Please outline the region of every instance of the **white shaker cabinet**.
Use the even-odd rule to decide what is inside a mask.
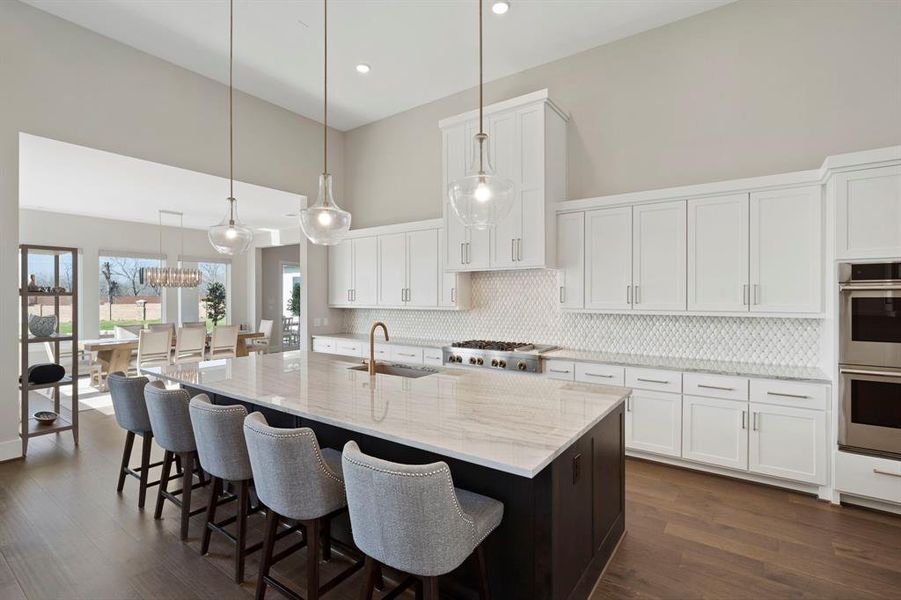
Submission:
[[[681,456],[682,438],[682,396],[677,393],[635,390],[627,400],[625,416],[625,444],[627,448],[676,457]]]
[[[372,305],[376,303],[377,286],[376,237],[349,238],[334,246],[329,247],[329,273],[328,296],[330,305],[347,307]]]
[[[632,206],[589,211],[585,213],[585,281],[584,285],[585,307],[593,309],[630,309],[632,304]]]
[[[633,308],[637,310],[686,310],[686,201],[668,202],[633,206],[633,290],[632,294]]]
[[[834,189],[836,205],[836,253],[838,258],[853,259],[898,257],[901,253],[901,165],[838,173],[834,177]]]
[[[378,250],[377,237],[371,236],[353,239],[353,282],[351,298],[352,305],[369,306],[376,304],[377,300],[378,268],[377,254]]]
[[[585,212],[561,214],[557,216],[558,301],[563,308],[582,308],[584,304],[584,254]]]
[[[749,261],[749,195],[745,193],[699,199],[687,200],[688,247],[687,252],[688,269],[687,308],[693,311],[723,311],[748,312],[750,294],[748,277]]]
[[[380,306],[438,307],[438,231],[433,229],[378,236],[379,290],[378,298]]]
[[[827,413],[823,411],[798,408],[750,402],[749,468],[751,472],[822,485],[826,483],[827,444],[826,440],[827,422]]]
[[[346,239],[338,244],[328,248],[329,279],[328,284],[328,301],[331,306],[351,306],[351,296],[353,285],[353,239]]]
[[[682,458],[720,466],[738,469],[748,469],[748,405],[746,401],[741,401],[686,395],[683,398],[683,409]]]
[[[404,305],[406,299],[407,277],[407,234],[403,233],[378,236],[379,276],[378,305],[387,307]]]
[[[816,185],[772,191],[750,193],[750,312],[788,312],[817,313],[821,311],[822,299],[821,280],[823,247],[821,231],[822,227],[822,186]]]

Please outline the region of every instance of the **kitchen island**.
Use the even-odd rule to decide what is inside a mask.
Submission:
[[[491,588],[497,598],[553,598],[586,597],[624,532],[624,467],[623,422],[626,388],[560,382],[537,375],[448,368],[410,372],[410,378],[381,374],[371,377],[358,361],[296,351],[187,365],[143,369],[145,374],[180,384],[192,392],[206,392],[216,404],[243,403],[251,410],[261,410],[273,426],[313,428],[321,445],[341,449],[348,440],[356,440],[365,452],[396,462],[421,463],[443,460],[449,464],[456,486],[501,500],[506,505],[502,524],[485,542]],[[447,591],[464,598],[476,586],[468,563],[441,583]],[[351,541],[348,525],[334,527],[333,534],[346,543]]]

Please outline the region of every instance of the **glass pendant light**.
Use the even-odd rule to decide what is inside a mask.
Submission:
[[[351,222],[351,214],[337,205],[333,197],[332,188],[332,178],[327,169],[327,137],[328,133],[327,114],[327,0],[324,0],[324,110],[323,133],[323,172],[319,178],[318,196],[315,204],[301,210],[300,215],[301,226],[306,237],[314,244],[328,246],[338,244],[343,240],[350,228]]]
[[[483,11],[482,0],[479,0],[479,132],[473,137],[472,162],[465,176],[450,183],[448,187],[448,195],[454,211],[463,224],[478,229],[486,229],[494,226],[511,212],[514,200],[514,183],[509,179],[496,174],[491,161],[488,135],[484,132],[483,115],[483,73],[482,69],[483,57]]]
[[[248,248],[253,239],[252,230],[240,222],[237,215],[237,201],[234,195],[233,156],[233,0],[230,0],[229,30],[229,93],[228,97],[229,115],[229,184],[228,211],[221,222],[209,228],[208,233],[209,240],[214,249],[221,254],[232,256],[241,254]]]

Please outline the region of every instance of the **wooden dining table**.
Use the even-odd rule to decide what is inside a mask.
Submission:
[[[128,372],[129,364],[133,353],[137,351],[139,342],[137,338],[127,339],[99,338],[90,340],[79,340],[79,347],[82,351],[96,353],[96,362],[100,367],[101,381],[105,382],[107,375],[117,371]],[[246,340],[263,338],[264,334],[260,332],[241,331],[238,335],[238,341],[236,351],[236,357],[248,356],[250,349]],[[212,336],[207,333],[207,344]],[[175,338],[173,338],[173,348],[175,344]]]

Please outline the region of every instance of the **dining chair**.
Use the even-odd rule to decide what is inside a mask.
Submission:
[[[148,325],[148,330],[153,332],[164,331],[169,330],[174,338],[176,331],[176,327],[175,323],[167,322],[166,323],[152,324]]]
[[[183,326],[177,330],[177,334],[174,361],[177,364],[196,362],[202,362],[205,358],[206,334],[205,330],[198,327]]]
[[[218,326],[214,328],[211,339],[209,354],[209,360],[224,358],[235,358],[237,355],[237,348],[239,327],[235,326]]]
[[[181,327],[202,328],[205,330],[207,325],[205,321],[198,321],[194,322],[184,322]]]
[[[151,331],[145,330],[140,333],[139,337],[137,361],[136,365],[139,368],[151,366],[165,366],[171,364],[172,331],[168,328],[160,331]]]
[[[264,320],[266,319],[260,321],[259,332],[264,335],[260,338],[253,338],[248,340],[248,345],[253,351],[265,352],[271,348],[273,327],[274,323],[272,320]]]

